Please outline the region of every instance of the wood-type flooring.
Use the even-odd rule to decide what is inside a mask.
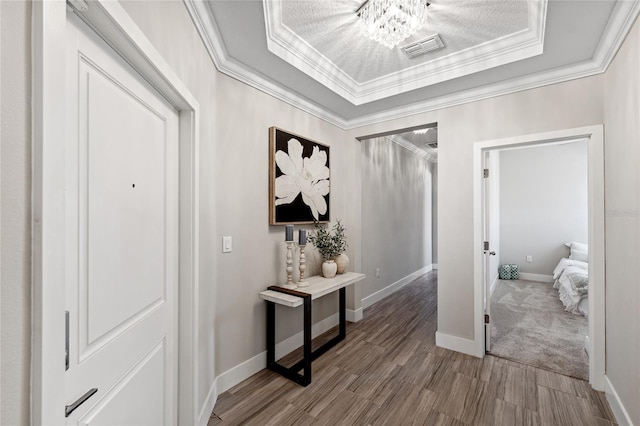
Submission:
[[[603,393],[592,390],[587,382],[542,369],[491,356],[482,359],[436,347],[435,338],[437,315],[437,271],[431,271],[392,295],[366,309],[362,321],[348,325],[346,339],[313,363],[313,381],[308,387],[301,387],[279,375],[265,369],[220,395],[207,426],[226,425],[466,425],[613,425],[615,420]],[[286,356],[281,362],[292,364],[300,355],[300,350]],[[329,332],[313,341],[320,343],[329,336]]]

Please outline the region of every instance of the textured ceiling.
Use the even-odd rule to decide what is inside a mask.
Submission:
[[[362,37],[356,11],[360,5],[361,1],[327,0],[322,1],[292,0],[281,3],[281,22],[319,54],[325,57],[355,80],[360,83],[403,70],[460,51],[473,48],[481,44],[521,31],[528,30],[528,15],[527,2],[509,0],[489,1],[470,0],[449,2],[432,0],[429,11],[427,24],[414,35],[400,43],[401,47],[423,39],[435,33],[440,34],[446,48],[412,59],[408,58],[399,48],[389,49],[369,39]]]
[[[229,1],[217,0],[184,0],[196,25],[219,70],[343,128],[349,128],[539,86],[600,73],[604,71],[640,11],[640,2],[605,0],[551,0],[546,3],[543,53],[464,75],[456,74],[455,67],[442,73],[442,80],[359,104],[346,99],[318,78],[300,70],[291,58],[284,59],[268,50],[273,41],[267,38],[269,20],[268,8],[280,7],[285,25],[295,35],[288,25],[309,39],[306,48],[295,46],[299,51],[311,50],[324,51],[322,55],[328,62],[340,64],[345,74],[362,80],[414,61],[399,60],[397,52],[387,52],[387,59],[380,59],[385,48],[363,38],[347,20],[354,20],[353,13],[360,1],[346,0],[326,0],[310,2],[301,0],[269,1],[267,9],[260,0]],[[425,35],[446,21],[448,28],[437,28],[446,46],[462,50],[481,39],[507,33],[523,25],[522,7],[543,4],[539,1],[509,0],[505,1],[481,0],[433,0]],[[344,24],[332,27],[331,31],[321,32],[333,20],[345,20]],[[321,70],[320,65],[308,59],[307,68]],[[357,49],[359,45],[369,45],[363,53]],[[444,49],[434,56],[438,60],[437,55],[448,55]]]

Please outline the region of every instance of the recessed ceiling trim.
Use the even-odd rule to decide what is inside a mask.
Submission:
[[[419,63],[414,66],[367,81],[357,81],[289,28],[282,21],[282,2],[263,0],[263,6],[266,29],[267,47],[271,52],[355,105],[359,105],[481,71],[541,54],[543,50],[547,5],[547,0],[527,1],[528,28],[433,60]],[[357,25],[355,13],[352,24]]]
[[[569,67],[553,70],[464,91],[373,114],[364,115],[353,119],[346,119],[311,102],[294,92],[288,91],[275,83],[259,76],[252,69],[236,63],[229,57],[222,43],[212,13],[204,2],[196,0],[183,0],[195,26],[216,68],[220,72],[268,94],[344,130],[348,130],[429,112],[440,109],[508,94],[595,75],[606,71],[627,35],[640,12],[640,2],[623,1],[617,2],[608,22],[593,59]]]
[[[425,149],[421,149],[412,143],[408,141],[400,135],[396,134],[387,136],[385,138],[394,143],[406,149],[416,155],[420,157],[425,159],[430,162],[435,163],[437,158],[437,151],[429,148]]]

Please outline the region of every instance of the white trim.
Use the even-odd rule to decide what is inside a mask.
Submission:
[[[215,66],[219,71],[323,120],[346,130],[410,116],[495,97],[563,82],[599,74],[606,70],[629,32],[640,11],[640,2],[622,1],[617,2],[610,17],[600,42],[592,59],[560,69],[555,69],[455,93],[376,113],[361,116],[351,119],[346,119],[296,94],[290,92],[260,76],[254,71],[230,58],[221,42],[217,27],[206,8],[206,3],[194,0],[183,0]]]
[[[267,48],[272,53],[355,105],[360,105],[466,75],[475,73],[535,56],[543,53],[544,35],[547,6],[547,0],[528,2],[527,23],[523,29],[447,55],[426,61],[418,61],[414,66],[364,81],[356,80],[282,22],[282,6],[280,2],[264,2],[264,11]],[[353,21],[357,19],[354,14]]]
[[[483,357],[483,351],[478,353],[476,341],[447,334],[437,331],[435,336],[436,340],[436,346],[477,357]]]
[[[362,307],[366,308],[374,304],[392,294],[419,277],[433,269],[432,265],[428,265],[416,271],[372,294],[362,299]]]
[[[218,395],[219,395],[217,382],[218,381],[214,380],[210,388],[204,403],[200,412],[198,416],[197,425],[200,426],[207,426],[208,422],[210,418],[216,403]]]
[[[604,162],[603,125],[585,127],[478,142],[473,145],[473,166],[474,214],[474,247],[478,248],[474,257],[474,337],[477,353],[483,353],[484,341],[484,313],[482,231],[482,167],[482,158],[485,150],[536,145],[580,138],[588,138],[589,162],[588,168],[589,184],[589,289],[590,316],[589,321],[589,339],[592,344],[589,360],[589,380],[592,387],[597,390],[604,389],[605,359],[605,286],[604,203]]]
[[[604,379],[605,387],[604,391],[605,393],[611,409],[616,419],[616,423],[621,426],[634,426],[630,416],[628,412],[625,408],[618,394],[607,376],[605,376]]]
[[[64,151],[58,148],[64,146],[65,134],[65,73],[66,60],[64,35],[67,17],[67,8],[64,0],[33,3],[33,186],[33,233],[34,237],[33,260],[33,326],[31,417],[34,424],[64,424],[63,405],[64,372],[55,362],[64,351],[64,293],[59,286],[64,280],[64,262],[60,261],[65,229],[65,184],[62,173],[57,173],[64,165]],[[198,372],[199,239],[199,103],[118,2],[103,0],[91,1],[88,12],[76,13],[92,28],[178,110],[180,123],[180,225],[180,255],[178,371],[178,406],[179,424],[194,424],[200,411],[197,405],[199,370]]]
[[[410,142],[405,138],[398,134],[393,134],[395,135],[383,136],[388,140],[406,149],[412,153],[432,163],[437,163],[437,150],[432,148],[422,149]]]
[[[439,264],[435,263],[430,266],[432,266],[432,270],[438,270],[438,265]]]
[[[519,275],[519,279],[531,281],[540,282],[552,283],[556,280],[554,280],[552,275],[539,274],[520,272]]]
[[[347,321],[352,322],[358,322],[363,319],[363,309],[361,306],[359,309],[353,310],[347,309],[346,313],[346,317]]]
[[[235,60],[229,56],[221,40],[217,25],[208,9],[207,2],[194,0],[183,0],[185,5],[214,65],[218,71],[224,74],[297,108],[343,129],[346,124],[345,120],[327,109],[323,108],[263,77],[247,66]]]
[[[219,375],[216,380],[218,393],[222,393],[230,389],[253,375],[266,368],[267,353],[264,351],[241,363]],[[275,358],[279,359],[295,350],[303,345],[303,331],[292,336],[277,344],[275,348]],[[312,325],[312,339],[328,331],[339,324],[339,315],[336,313]]]

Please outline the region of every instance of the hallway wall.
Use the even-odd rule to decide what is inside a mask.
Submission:
[[[361,287],[361,297],[365,298],[419,270],[432,264],[431,236],[432,214],[431,190],[432,180],[429,162],[385,137],[365,140],[361,142],[362,188],[362,272],[368,276]],[[376,271],[379,267],[381,276],[376,277]]]

